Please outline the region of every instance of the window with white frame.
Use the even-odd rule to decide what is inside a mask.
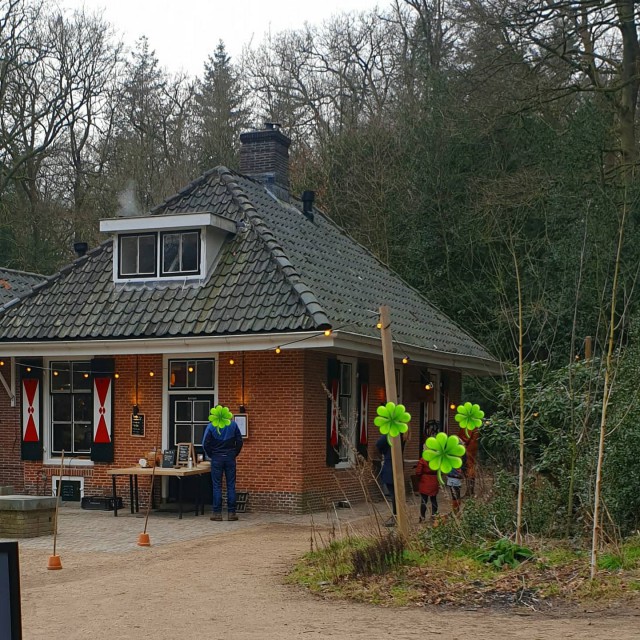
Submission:
[[[188,359],[178,359],[169,361],[169,390],[212,390],[214,387],[214,359],[208,359],[190,360]]]
[[[172,232],[161,233],[162,259],[162,264],[161,275],[165,276],[169,275],[196,274],[200,272],[200,231]]]
[[[357,397],[355,393],[355,361],[339,360],[339,391],[338,404],[340,412],[339,429],[339,443],[338,450],[340,463],[348,463],[354,460],[357,443],[356,441],[357,405]]]
[[[51,428],[50,439],[52,456],[59,457],[64,449],[66,455],[90,455],[93,435],[92,416],[92,384],[90,372],[91,368],[90,362],[80,361],[57,361],[50,363],[50,388]]]
[[[153,277],[157,275],[157,253],[156,255],[157,234],[138,234],[134,235],[123,235],[119,237],[119,277],[126,278]]]

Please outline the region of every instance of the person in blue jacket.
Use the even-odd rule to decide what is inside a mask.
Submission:
[[[230,424],[225,427],[219,429],[210,424],[206,428],[203,438],[202,447],[211,461],[211,472],[213,491],[213,500],[211,520],[216,521],[222,521],[222,480],[223,472],[226,479],[228,520],[233,521],[238,519],[236,512],[236,459],[243,447],[243,439],[236,421],[232,420]]]
[[[396,505],[393,474],[391,447],[388,441],[387,435],[383,435],[376,441],[376,448],[382,457],[382,464],[380,474],[380,482],[385,485],[390,495],[393,515],[385,524],[385,526],[394,526],[396,517]],[[401,437],[401,446],[403,452],[404,450],[405,440],[404,433]]]

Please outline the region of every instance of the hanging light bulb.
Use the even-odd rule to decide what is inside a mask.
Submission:
[[[119,373],[115,373],[114,376],[115,379],[119,379],[120,375]]]
[[[155,373],[152,371],[150,371],[149,374],[150,377],[154,377]]]
[[[189,366],[188,368],[188,372],[191,373],[195,372],[194,371],[194,367],[193,366]]]
[[[234,365],[235,363],[235,361],[232,357],[229,361],[230,366],[231,365]]]
[[[383,323],[379,322],[376,325],[377,330],[382,328],[382,324]]]
[[[86,373],[86,371],[83,375],[83,376],[85,379],[89,378],[89,373]]]
[[[430,381],[425,384],[425,390],[429,391],[432,390],[434,385],[432,385],[434,384]]]
[[[26,370],[26,371],[30,373],[32,370],[32,368],[31,367],[27,367]]]
[[[406,365],[407,363],[408,365],[409,359],[409,358],[405,356],[402,360],[402,364]]]
[[[53,376],[56,377],[60,374],[59,373],[58,371],[53,371]]]
[[[332,332],[331,329],[327,329],[325,330],[324,331],[324,335],[328,337],[331,336]]]
[[[0,366],[4,366],[5,364],[6,363],[2,360],[0,360]]]
[[[450,410],[452,410],[452,411],[456,409],[456,404],[452,402],[451,402],[449,406]]]
[[[281,349],[278,345],[278,347],[276,347],[275,352],[276,354],[280,354],[281,353]]]

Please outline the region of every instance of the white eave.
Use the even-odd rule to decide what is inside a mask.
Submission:
[[[236,233],[236,226],[235,222],[217,214],[209,212],[194,212],[190,213],[121,217],[100,220],[100,231],[106,233],[128,233],[164,230],[197,228],[208,227],[217,228],[230,233]]]

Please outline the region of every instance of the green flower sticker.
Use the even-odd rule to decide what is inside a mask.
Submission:
[[[440,432],[434,437],[429,437],[426,442],[422,457],[429,462],[429,467],[433,470],[437,470],[437,474],[440,484],[444,484],[441,473],[447,474],[453,469],[459,469],[462,465],[462,457],[466,451],[465,447],[461,444],[459,439],[456,435],[447,436],[445,432]]]
[[[455,419],[459,424],[460,428],[465,430],[468,437],[469,435],[469,431],[473,430],[481,426],[483,421],[484,413],[480,408],[478,404],[474,404],[467,402],[457,407],[457,414],[455,415]]]
[[[228,408],[220,405],[215,406],[217,407],[211,408],[209,416],[209,421],[220,433],[220,429],[224,428],[232,422],[233,415]]]
[[[374,420],[374,424],[378,426],[381,434],[387,434],[388,436],[395,437],[401,433],[407,432],[408,428],[408,423],[411,419],[411,415],[405,410],[405,406],[401,404],[396,405],[394,402],[389,402],[385,405],[382,405],[377,408],[377,416]]]

